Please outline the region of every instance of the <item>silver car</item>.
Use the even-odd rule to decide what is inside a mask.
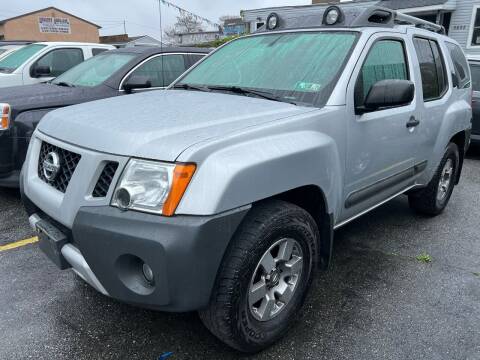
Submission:
[[[381,8],[342,11],[341,7],[327,7],[323,18],[270,15],[265,28],[255,34],[237,39],[213,52],[174,83],[168,90],[103,100],[54,111],[45,116],[32,137],[22,175],[23,198],[32,225],[39,233],[41,250],[61,269],[72,269],[99,292],[124,302],[157,310],[181,312],[197,310],[208,329],[225,343],[243,352],[257,352],[273,344],[290,329],[304,301],[316,269],[329,267],[335,230],[399,195],[406,194],[414,211],[436,216],[444,210],[460,177],[465,152],[469,145],[472,117],[470,72],[459,44],[445,36],[439,26]]]

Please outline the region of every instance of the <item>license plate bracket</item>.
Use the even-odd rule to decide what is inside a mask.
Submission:
[[[66,260],[62,254],[61,249],[69,242],[68,237],[52,224],[42,219],[36,223],[36,229],[38,233],[39,241],[39,247],[45,254],[55,265],[62,270],[67,269],[72,267]]]

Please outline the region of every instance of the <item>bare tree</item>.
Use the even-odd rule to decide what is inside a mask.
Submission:
[[[189,33],[200,32],[204,30],[202,26],[202,21],[196,18],[193,15],[186,13],[179,16],[177,16],[177,21],[175,25],[174,26],[178,32],[183,33]]]
[[[186,13],[177,16],[177,20],[175,24],[169,28],[165,29],[164,34],[170,41],[174,42],[176,34],[189,33],[201,32],[205,30],[202,25],[202,21],[190,14]]]

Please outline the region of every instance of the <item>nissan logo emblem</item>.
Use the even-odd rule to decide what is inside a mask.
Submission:
[[[60,171],[61,167],[61,160],[59,155],[55,152],[51,152],[49,153],[48,153],[43,162],[43,173],[45,177],[48,181],[52,181],[56,178]]]

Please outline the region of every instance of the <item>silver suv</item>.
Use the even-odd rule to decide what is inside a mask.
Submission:
[[[40,233],[40,247],[61,270],[71,268],[98,291],[120,301],[157,310],[181,312],[197,310],[208,329],[227,344],[243,352],[258,352],[283,337],[298,315],[316,269],[329,267],[335,230],[401,194],[406,194],[414,211],[436,216],[444,210],[460,177],[465,152],[469,144],[472,118],[470,72],[459,44],[442,34],[442,27],[381,8],[357,10],[328,7],[323,17],[282,18],[272,13],[263,31],[230,42],[204,59],[166,90],[104,100],[53,111],[44,118],[33,135],[22,175],[23,199],[33,227]]]

